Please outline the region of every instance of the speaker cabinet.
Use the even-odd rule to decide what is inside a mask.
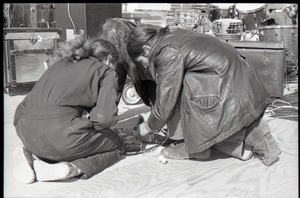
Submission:
[[[271,97],[276,98],[280,98],[283,96],[284,86],[284,72],[286,68],[286,50],[284,47],[283,42],[276,41],[272,42],[268,41],[230,41],[229,43],[237,49],[241,55],[243,55],[254,68],[259,76],[262,80]]]

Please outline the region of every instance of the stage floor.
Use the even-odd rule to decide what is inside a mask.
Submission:
[[[298,111],[287,109],[277,110],[274,117],[263,116],[268,120],[274,137],[277,141],[282,151],[279,161],[270,167],[266,167],[255,157],[247,161],[243,161],[214,152],[211,159],[205,162],[184,160],[168,160],[168,164],[161,164],[158,160],[159,152],[162,147],[150,153],[131,156],[124,156],[122,160],[100,173],[87,180],[72,179],[62,182],[37,182],[30,184],[19,183],[13,176],[12,171],[13,166],[12,153],[15,147],[22,144],[16,134],[13,124],[14,111],[29,91],[19,91],[13,96],[4,95],[4,197],[88,197],[106,198],[113,197],[138,197],[164,197],[181,197],[222,198],[226,197],[263,198],[295,198],[299,196],[298,187],[298,178],[299,174],[298,163]],[[121,101],[119,107],[122,120],[117,125],[132,127],[130,120],[140,114],[147,113],[150,109],[142,104],[128,106]],[[297,76],[292,79],[288,79],[282,100],[293,102],[293,106],[298,106],[298,81]]]

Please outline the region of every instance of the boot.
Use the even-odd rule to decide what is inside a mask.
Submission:
[[[275,163],[279,160],[279,155],[281,151],[278,145],[273,137],[270,132],[263,134],[263,130],[254,130],[250,132],[250,134],[246,137],[245,142],[245,144],[249,146],[253,147],[253,152],[254,156],[260,159],[265,166],[270,166]]]
[[[15,178],[21,182],[24,183],[29,184],[34,182],[35,180],[35,173],[33,167],[33,162],[34,158],[32,154],[28,150],[23,147],[18,147],[14,150],[13,154],[13,158],[15,165],[13,169],[13,173]]]
[[[61,162],[53,164],[47,163],[41,160],[35,160],[33,164],[35,172],[36,172],[36,177],[37,181],[43,182],[47,181],[51,181],[66,180],[82,174],[81,170],[78,168],[73,164],[69,162]]]
[[[209,148],[206,150],[202,152],[190,154],[188,154],[185,147],[185,143],[180,143],[172,147],[169,147],[165,148],[161,151],[161,155],[167,158],[180,160],[191,159],[202,161],[200,160],[206,160],[210,158],[211,154],[211,149]]]

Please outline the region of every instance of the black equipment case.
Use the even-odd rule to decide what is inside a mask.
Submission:
[[[22,86],[33,86],[36,82],[42,75],[48,67],[50,65],[51,65],[54,59],[53,55],[53,51],[57,48],[58,42],[60,39],[61,32],[60,29],[53,28],[3,28],[3,56],[4,64],[3,68],[4,78],[4,88],[9,95],[13,95],[13,89]]]
[[[246,57],[249,63],[254,67],[258,74],[261,78],[271,97],[277,98],[281,98],[283,96],[284,84],[284,74],[286,70],[286,50],[284,47],[283,42],[271,41],[273,42],[267,41],[228,41],[233,46],[239,51],[242,56]]]

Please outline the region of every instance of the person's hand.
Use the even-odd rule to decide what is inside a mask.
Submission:
[[[84,117],[89,119],[90,117],[90,115],[87,111],[83,111],[81,115],[81,117]]]
[[[151,133],[151,132],[148,126],[147,122],[145,122],[141,123],[138,127],[138,131],[142,137],[143,136],[144,136],[150,133]]]

